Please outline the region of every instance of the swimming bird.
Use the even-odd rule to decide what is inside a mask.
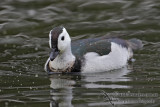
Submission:
[[[87,73],[102,72],[117,69],[124,67],[133,56],[133,50],[139,49],[143,46],[141,40],[137,39],[124,40],[119,38],[107,38],[103,37],[95,38],[84,39],[76,41],[73,41],[71,44],[71,39],[67,31],[64,27],[60,26],[52,29],[49,34],[49,46],[51,50],[50,55],[47,61],[46,61],[44,69],[49,73],[59,73],[78,72]]]

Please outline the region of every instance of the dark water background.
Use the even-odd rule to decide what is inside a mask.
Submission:
[[[1,0],[0,5],[0,107],[59,107],[107,107],[105,106],[114,107],[160,107],[160,0]],[[49,31],[54,27],[64,24],[73,40],[77,40],[85,38],[91,38],[103,36],[114,37],[120,37],[125,39],[138,38],[142,40],[145,45],[140,51],[136,51],[134,55],[135,62],[121,69],[102,73],[88,74],[74,74],[62,75],[58,74],[49,76],[44,72],[43,67],[45,62],[49,55],[48,36]]]

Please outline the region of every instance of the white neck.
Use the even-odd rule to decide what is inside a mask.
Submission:
[[[71,51],[71,47],[69,45],[68,48],[65,49],[65,51],[61,52],[60,53],[53,61],[50,61],[50,66],[55,69],[58,70],[58,69],[62,70],[66,70],[68,68],[73,66],[71,65],[73,65],[75,61],[75,57],[72,53]]]
[[[72,56],[73,56],[71,49],[71,46],[67,46],[69,47],[67,48],[62,52],[59,52],[61,53],[57,56],[63,59],[66,59],[67,57],[67,59],[71,57]]]

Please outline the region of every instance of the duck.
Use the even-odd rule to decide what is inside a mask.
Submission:
[[[49,46],[51,51],[49,57],[46,62],[44,68],[44,70],[50,74],[55,73],[71,73],[76,72],[87,73],[104,72],[122,68],[122,67],[126,66],[133,56],[133,51],[139,49],[143,47],[142,41],[138,39],[134,38],[132,39],[126,40],[119,38],[111,38],[101,37],[84,39],[78,40],[71,42],[71,38],[65,27],[61,26],[59,26],[52,29],[49,34]]]

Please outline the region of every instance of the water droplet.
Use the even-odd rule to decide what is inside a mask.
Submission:
[[[38,47],[37,48],[36,46],[35,51],[38,51]]]
[[[3,34],[7,34],[7,31],[5,30],[4,29]]]
[[[29,67],[25,67],[27,71],[28,68]]]
[[[17,47],[15,46],[17,45],[13,45],[13,48]]]
[[[36,74],[35,77],[38,77],[38,74]]]
[[[5,44],[4,47],[7,47],[7,44]]]
[[[5,107],[8,107],[8,102],[5,102]]]
[[[131,62],[135,62],[137,60],[132,58],[131,61]]]
[[[34,16],[36,13],[36,11],[34,10],[29,10],[28,13],[29,16]]]

